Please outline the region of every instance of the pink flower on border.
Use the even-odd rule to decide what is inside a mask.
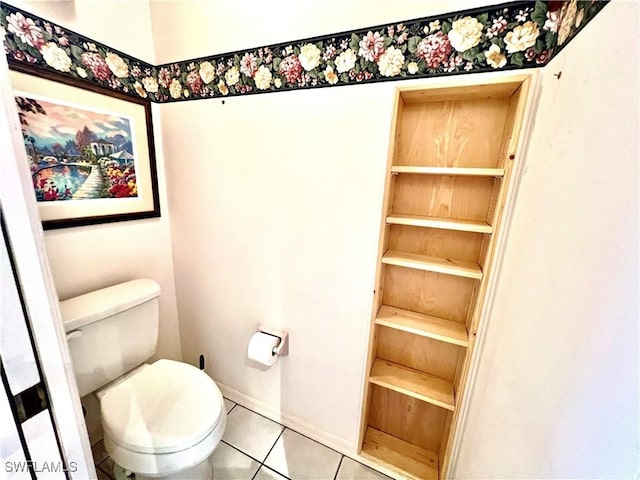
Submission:
[[[8,31],[16,35],[23,43],[36,48],[39,49],[46,43],[43,37],[41,29],[37,26],[31,18],[25,18],[21,13],[17,12],[6,17],[8,24]]]
[[[451,44],[448,37],[441,31],[437,31],[437,32],[426,37],[418,44],[416,54],[419,58],[423,59],[429,68],[434,69],[438,68],[441,64],[447,60],[452,50]]]
[[[100,54],[92,52],[86,52],[81,55],[81,63],[87,67],[91,70],[95,78],[99,80],[104,81],[108,80],[112,76],[111,71],[106,63],[104,59]]]
[[[377,32],[374,33],[369,31],[365,37],[359,43],[360,48],[359,49],[358,55],[371,62],[377,62],[379,58],[384,52],[384,38]]]
[[[258,66],[256,57],[251,53],[245,53],[240,62],[240,72],[247,76],[253,77],[257,70]]]
[[[203,82],[198,71],[192,71],[187,75],[186,82],[187,85],[194,94],[198,94],[202,92]]]
[[[297,56],[293,54],[284,58],[280,64],[279,69],[279,73],[284,76],[289,84],[295,84],[300,78],[302,71],[302,66]]]
[[[162,67],[164,68],[161,68],[158,74],[158,82],[161,86],[165,88],[169,88],[172,78],[170,71],[166,67]]]
[[[538,54],[538,55],[535,60],[537,64],[543,64],[549,61],[552,52],[549,50],[545,50]]]

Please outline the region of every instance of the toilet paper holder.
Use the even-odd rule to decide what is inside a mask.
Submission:
[[[258,332],[264,333],[268,335],[274,336],[279,338],[280,340],[279,344],[274,347],[273,346],[272,355],[284,356],[288,355],[289,351],[288,338],[288,332],[280,330],[264,325],[259,325]]]

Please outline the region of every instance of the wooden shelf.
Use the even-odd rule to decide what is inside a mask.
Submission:
[[[464,324],[432,316],[422,314],[386,305],[382,305],[379,310],[375,320],[376,324],[390,328],[426,337],[445,342],[465,347],[469,344],[467,331]]]
[[[452,411],[454,410],[454,392],[452,383],[434,376],[378,358],[376,358],[369,378],[369,382],[421,400]]]
[[[494,177],[504,177],[505,169],[495,168],[476,168],[454,167],[442,167],[420,166],[398,165],[394,165],[390,168],[392,173],[420,174],[433,175],[469,176]]]
[[[361,455],[383,466],[399,472],[408,478],[418,480],[427,480],[438,479],[438,455],[387,434],[372,427],[368,427],[361,452]]]
[[[471,262],[466,262],[429,256],[388,250],[383,256],[381,260],[384,264],[392,265],[445,274],[475,279],[481,279],[483,275],[482,271],[478,265]]]
[[[489,234],[493,233],[493,227],[485,222],[481,222],[434,217],[416,215],[402,214],[392,214],[386,218],[386,223],[411,226],[433,228],[460,231]]]

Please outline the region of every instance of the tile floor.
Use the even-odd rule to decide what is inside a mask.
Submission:
[[[227,426],[221,441],[211,458],[213,463],[215,480],[390,480],[388,477],[357,462],[329,448],[248,409],[225,399],[225,405],[228,415]],[[99,480],[114,480],[113,463],[104,450],[102,440],[92,448]]]

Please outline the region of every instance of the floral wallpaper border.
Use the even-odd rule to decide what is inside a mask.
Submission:
[[[168,102],[324,87],[491,71],[540,67],[546,65],[609,2],[597,0],[519,1],[283,43],[154,66],[6,3],[0,3],[0,34],[9,61],[31,64],[36,68],[60,73],[124,93],[162,103]]]

